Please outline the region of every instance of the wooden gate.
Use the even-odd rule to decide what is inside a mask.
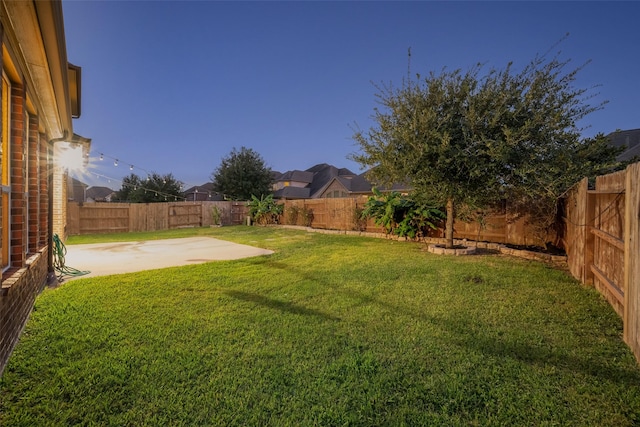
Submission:
[[[202,208],[201,204],[168,204],[168,225],[169,229],[199,226],[197,227],[203,226],[202,215]]]
[[[619,315],[623,316],[624,306],[624,223],[625,201],[625,170],[614,174],[598,177],[596,181],[596,189],[587,191],[586,220],[587,228],[586,247],[592,249],[585,252],[586,281],[593,284],[611,304]]]
[[[640,361],[640,163],[634,163],[625,170],[596,178],[595,190],[588,190],[588,182],[586,178],[568,191],[564,204],[564,225],[563,242],[567,252],[569,269],[572,275],[585,284],[592,285],[602,294],[622,318],[624,327],[624,339]]]

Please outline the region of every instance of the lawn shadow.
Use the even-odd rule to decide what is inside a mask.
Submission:
[[[345,290],[344,287],[330,281],[323,275],[297,271],[295,267],[278,262],[266,262],[265,266],[284,270],[298,275],[306,280],[318,283],[322,286],[332,289],[335,293],[358,299],[362,305],[369,304],[375,304],[391,312],[411,317],[436,325],[451,334],[453,338],[452,344],[490,356],[508,359],[516,359],[528,364],[539,366],[551,365],[561,370],[573,372],[577,374],[588,375],[602,379],[612,381],[632,387],[636,387],[640,382],[640,374],[636,370],[612,366],[606,363],[597,362],[586,355],[582,357],[565,354],[561,349],[557,349],[535,345],[525,342],[515,342],[489,334],[491,327],[457,318],[431,316],[411,308],[381,300],[353,289]]]
[[[249,302],[266,307],[284,312],[298,315],[319,317],[326,320],[339,321],[342,319],[327,314],[320,311],[296,305],[292,303],[269,298],[258,294],[232,290],[224,290],[223,293],[233,298]]]

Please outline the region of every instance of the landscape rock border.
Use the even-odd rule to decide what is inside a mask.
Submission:
[[[454,239],[454,245],[464,246],[473,248],[476,254],[478,249],[495,250],[502,254],[532,260],[547,262],[552,264],[566,267],[567,259],[567,255],[555,255],[539,252],[510,248],[503,244],[498,243],[469,241],[465,239]],[[278,227],[295,229],[326,234],[337,234],[352,235],[387,239],[401,241],[407,241],[419,243],[427,243],[429,246],[433,244],[437,245],[441,245],[445,243],[445,239],[441,238],[428,237],[421,239],[413,239],[401,238],[381,233],[376,233],[360,231],[355,231],[316,229],[310,227],[287,225],[277,225]]]
[[[462,246],[451,248],[447,248],[442,244],[430,244],[427,249],[429,253],[448,255],[462,256],[475,254],[477,249],[475,246]]]

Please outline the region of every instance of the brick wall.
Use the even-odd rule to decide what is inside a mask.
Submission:
[[[1,375],[12,351],[17,343],[31,311],[36,297],[42,290],[46,282],[47,274],[47,249],[45,248],[26,259],[25,267],[19,269],[2,282],[2,288],[0,292],[0,375]]]
[[[44,136],[39,134],[39,151],[40,155],[39,176],[39,187],[40,191],[37,197],[39,201],[39,218],[38,222],[39,226],[39,238],[38,247],[42,247],[48,244],[49,218],[49,203],[48,178],[50,171],[51,158],[52,156],[51,149]]]
[[[67,189],[68,173],[59,167],[55,167],[53,175],[53,233],[58,235],[64,242],[67,237],[66,225],[67,213]]]
[[[27,185],[28,197],[28,215],[29,219],[28,224],[28,253],[35,253],[39,247],[40,224],[39,220],[40,216],[40,204],[38,196],[40,192],[40,181],[39,176],[40,170],[39,166],[40,154],[40,136],[38,132],[38,121],[36,116],[29,116],[28,151],[28,166],[29,173]]]
[[[25,121],[26,113],[24,109],[25,95],[22,85],[14,83],[11,89],[11,106],[12,110],[11,117],[11,162],[10,171],[11,193],[11,234],[10,238],[11,266],[19,268],[25,264],[27,248],[25,243],[26,229],[25,172],[24,146],[25,140]]]
[[[11,208],[9,212],[0,211],[0,215],[10,215],[11,231],[9,238],[9,247],[11,255],[11,264],[9,269],[3,273],[0,289],[0,376],[12,351],[17,343],[31,311],[36,298],[46,284],[48,273],[48,246],[49,214],[48,175],[51,157],[49,146],[45,136],[39,133],[37,115],[27,115],[24,86],[14,82],[11,87],[10,102],[11,106],[10,151]]]

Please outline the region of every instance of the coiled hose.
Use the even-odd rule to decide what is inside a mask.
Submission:
[[[53,265],[55,269],[58,273],[58,280],[61,281],[64,279],[64,276],[70,276],[75,277],[85,275],[90,273],[90,271],[82,271],[65,265],[65,258],[67,251],[66,246],[62,242],[57,234],[53,234]]]

